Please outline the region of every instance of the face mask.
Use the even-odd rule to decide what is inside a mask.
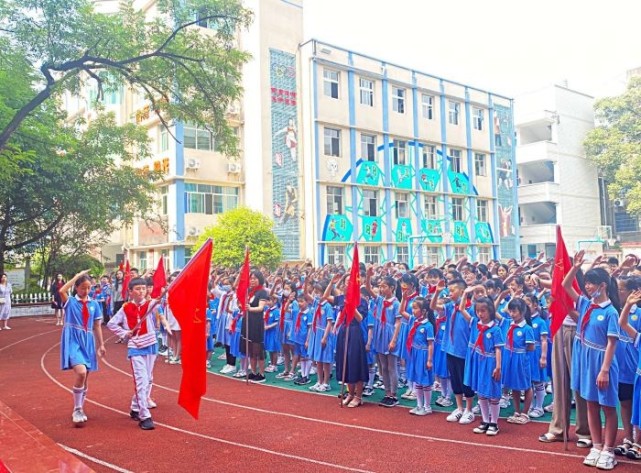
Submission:
[[[288,297],[291,293],[291,291],[289,290],[283,290],[283,296]]]
[[[592,299],[594,300],[598,299],[601,295],[601,291],[599,289],[592,294]]]

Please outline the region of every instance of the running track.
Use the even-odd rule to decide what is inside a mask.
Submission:
[[[533,422],[523,427],[502,422],[499,436],[492,438],[472,434],[472,426],[449,425],[441,412],[425,417],[410,416],[404,408],[385,409],[369,403],[358,409],[341,409],[335,396],[325,396],[281,389],[264,385],[253,385],[213,374],[208,375],[208,392],[201,405],[200,421],[195,421],[176,403],[181,371],[179,366],[169,366],[159,360],[155,369],[155,386],[153,396],[160,407],[152,411],[157,430],[144,433],[127,415],[133,387],[124,346],[107,342],[108,353],[99,370],[90,377],[86,411],[90,421],[82,428],[74,428],[70,420],[72,404],[70,390],[72,375],[59,369],[59,329],[49,318],[23,318],[12,320],[13,330],[0,332],[0,400],[60,445],[77,455],[97,472],[210,472],[259,472],[304,471],[409,472],[512,471],[560,472],[587,469],[580,464],[586,451],[570,443],[566,452],[562,443],[542,444],[535,439],[546,430],[546,425]],[[638,472],[640,464],[621,459],[617,471]]]

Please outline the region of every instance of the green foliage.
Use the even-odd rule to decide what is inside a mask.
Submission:
[[[259,212],[246,208],[238,208],[226,212],[218,216],[216,226],[206,227],[193,248],[199,248],[208,238],[212,238],[214,243],[213,254],[213,264],[229,267],[237,267],[244,261],[245,246],[249,245],[251,263],[255,266],[266,266],[270,268],[276,268],[282,261],[282,243],[273,232],[273,221]]]
[[[81,271],[88,269],[90,270],[90,274],[98,279],[104,274],[104,267],[98,260],[91,256],[86,254],[80,254],[82,255],[67,256],[63,256],[53,263],[54,270],[52,274],[62,274],[68,280],[76,274]]]
[[[619,96],[600,99],[595,105],[595,116],[598,126],[589,133],[584,143],[587,157],[595,163],[608,184],[608,191],[613,198],[625,198],[627,202],[627,211],[634,214],[641,215],[641,153],[641,78],[632,78],[629,83],[626,92]]]

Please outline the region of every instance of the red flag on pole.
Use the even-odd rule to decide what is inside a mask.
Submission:
[[[553,339],[568,313],[574,308],[574,302],[564,289],[562,283],[565,277],[572,267],[572,264],[563,239],[560,225],[556,225],[556,251],[552,276],[552,286],[551,290],[552,302],[549,309],[551,317],[550,332],[550,339]],[[576,278],[573,282],[574,289],[578,292],[580,291]]]
[[[355,315],[355,312],[360,303],[361,296],[360,291],[361,284],[360,271],[359,256],[357,243],[355,243],[354,248],[350,276],[346,288],[345,299],[345,303],[343,311],[345,319],[345,325],[349,326]]]
[[[205,328],[209,275],[213,243],[209,238],[171,284],[168,289],[168,303],[181,328],[182,340],[182,375],[178,399],[178,404],[194,417],[198,419],[201,397],[206,393],[206,339]]]
[[[164,265],[164,257],[161,255],[156,269],[154,273],[153,280],[153,289],[151,294],[151,298],[156,298],[160,297],[163,287],[167,285],[166,276]]]
[[[250,248],[246,247],[245,252],[245,256],[243,265],[240,272],[237,289],[236,290],[237,299],[241,314],[244,314],[247,301],[247,296],[249,288],[250,270],[250,254],[249,249]]]
[[[121,295],[122,293],[122,297],[125,301],[126,302],[128,298],[128,287],[130,280],[131,282],[130,268],[130,264],[128,258],[125,265],[123,283],[122,290]]]

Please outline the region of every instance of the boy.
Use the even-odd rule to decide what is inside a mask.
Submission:
[[[126,303],[122,307],[108,322],[107,327],[119,337],[128,339],[128,357],[131,361],[132,373],[135,384],[135,392],[132,398],[130,414],[131,418],[138,421],[141,429],[146,430],[151,430],[155,429],[150,412],[150,396],[153,380],[153,368],[158,351],[156,335],[154,313],[157,306],[157,301],[147,299],[147,282],[141,278],[134,278],[130,282],[128,287],[131,301]],[[164,315],[159,314],[160,321],[170,335],[171,331]]]

